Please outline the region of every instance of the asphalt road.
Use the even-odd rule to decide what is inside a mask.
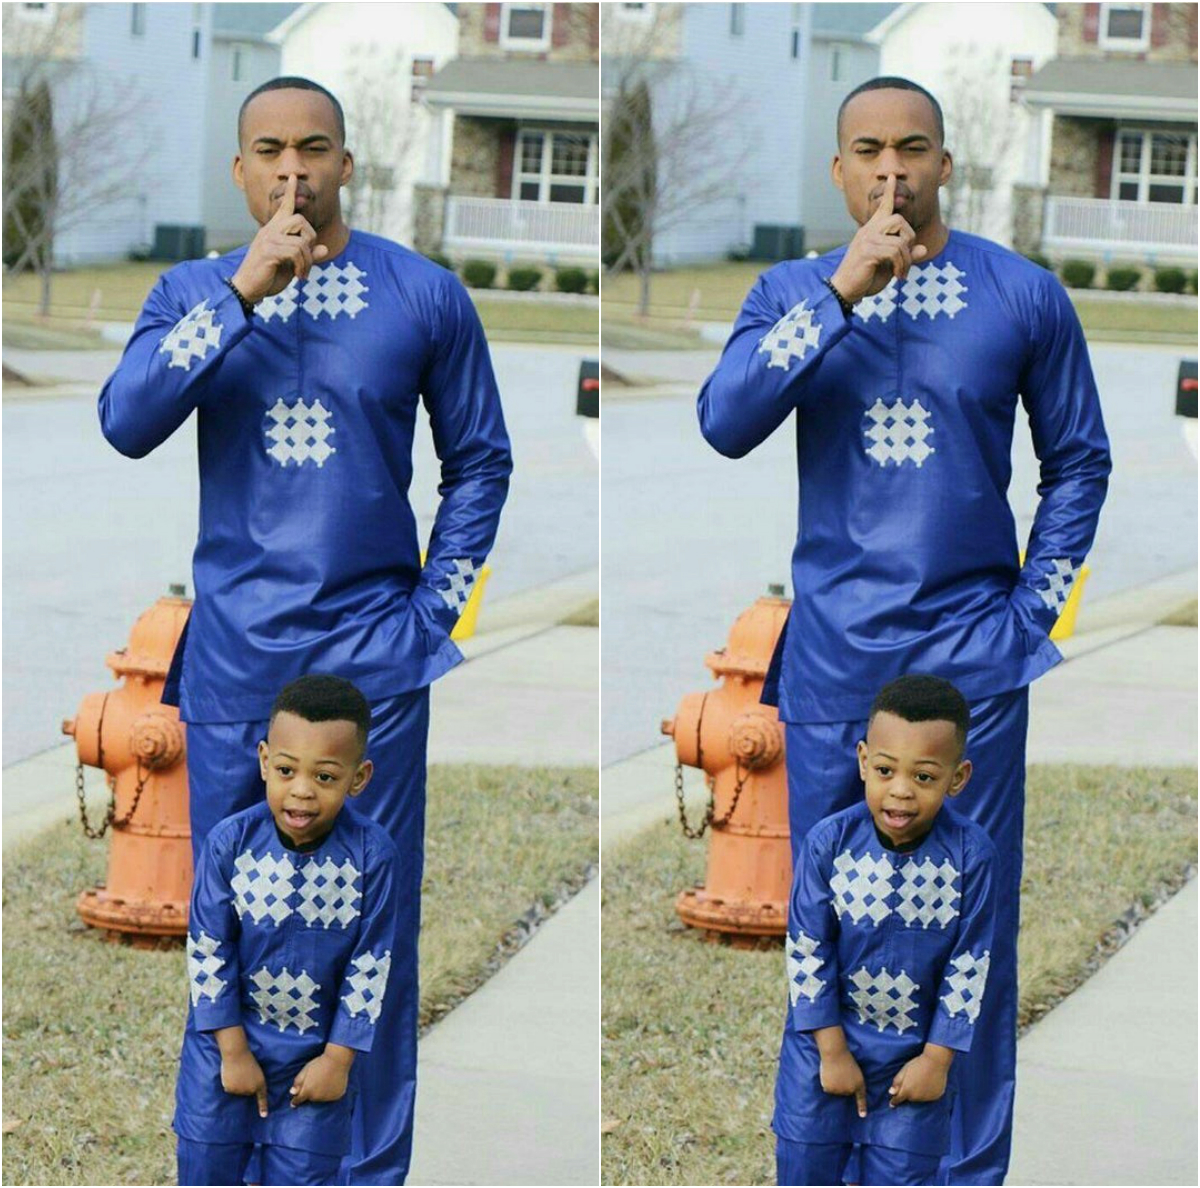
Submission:
[[[606,766],[661,742],[659,720],[673,715],[681,695],[710,687],[704,654],[724,644],[733,619],[774,582],[790,583],[789,561],[796,531],[796,475],[791,421],[745,459],[731,462],[712,451],[698,434],[693,395],[658,399],[608,401],[603,410],[605,445],[603,464],[602,764]],[[1090,563],[1092,570],[1083,605],[1196,565],[1197,519],[1196,459],[1172,410],[1179,351],[1103,344],[1091,348],[1114,458],[1114,471]],[[1027,536],[1037,504],[1037,465],[1023,413],[1019,411],[1010,499],[1021,541]],[[690,381],[705,373],[717,354],[680,357],[672,374]],[[653,360],[631,353],[610,361],[646,375]]]
[[[174,582],[190,583],[198,511],[194,419],[148,458],[133,462],[118,455],[100,435],[93,394],[78,397],[5,401],[3,430],[4,694],[3,765],[9,765],[62,742],[60,719],[74,714],[81,696],[113,684],[103,659],[110,650],[124,646],[134,619]],[[497,344],[492,351],[515,457],[514,476],[495,551],[485,605],[597,565],[598,462],[574,410],[577,367],[585,352],[572,348]],[[118,358],[113,352],[6,352],[6,360],[28,372],[96,383],[96,392]],[[422,413],[415,450],[416,471],[411,495],[425,539],[437,508],[438,465]]]

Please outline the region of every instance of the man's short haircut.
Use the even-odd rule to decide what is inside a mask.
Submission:
[[[369,702],[353,683],[343,678],[327,674],[310,674],[293,681],[283,688],[276,698],[270,713],[271,723],[280,712],[288,712],[308,722],[351,721],[356,727],[361,747],[364,753],[372,719]]]
[[[925,97],[931,105],[934,113],[939,143],[945,144],[945,129],[942,109],[937,99],[927,89],[912,81],[898,76],[880,76],[867,81],[852,90],[843,100],[838,109],[836,125],[836,133],[839,146],[841,142],[843,115],[848,104],[857,96],[865,92],[888,89],[909,91],[917,93]]]
[[[344,147],[346,136],[344,112],[338,99],[327,89],[314,81],[299,76],[282,76],[267,81],[256,88],[244,99],[239,110],[238,121],[238,141],[241,145],[245,113],[249,104],[258,96],[269,91],[292,89],[312,91],[324,95],[332,104],[336,118],[341,141]]]
[[[869,721],[881,712],[890,713],[908,722],[948,721],[954,724],[961,752],[965,745],[970,725],[970,711],[967,701],[955,686],[945,679],[925,674],[909,674],[890,682],[877,695],[871,707]]]

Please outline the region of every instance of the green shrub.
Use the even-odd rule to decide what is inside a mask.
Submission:
[[[587,291],[592,294],[599,295],[599,286],[600,280],[598,271],[593,271],[588,273],[587,284]]]
[[[489,289],[493,286],[497,271],[496,265],[488,261],[476,260],[468,260],[463,263],[461,273],[464,281],[470,288]]]
[[[583,293],[587,286],[587,275],[584,269],[576,267],[567,267],[556,270],[555,277],[555,283],[558,291],[566,293]]]
[[[1141,274],[1140,269],[1133,267],[1112,267],[1107,270],[1106,283],[1106,288],[1113,291],[1126,291],[1134,289],[1140,279]]]
[[[1027,259],[1045,269],[1051,270],[1051,263],[1048,257],[1039,252],[1024,253]]]
[[[1078,260],[1066,260],[1061,267],[1062,279],[1066,286],[1073,288],[1088,289],[1092,287],[1095,278],[1096,268],[1091,262]]]
[[[1155,287],[1159,293],[1183,293],[1187,282],[1187,277],[1183,269],[1176,267],[1157,268],[1154,275]]]
[[[434,251],[425,253],[427,259],[436,264],[446,269],[453,271],[453,266],[449,257],[440,252]]]
[[[529,291],[535,289],[542,279],[542,271],[535,267],[513,267],[508,270],[506,285],[509,290],[520,291]]]
[[[1187,274],[1187,280],[1186,291],[1192,294],[1197,294],[1197,282],[1198,278],[1197,271],[1193,270]]]

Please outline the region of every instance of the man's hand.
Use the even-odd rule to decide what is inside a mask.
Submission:
[[[346,1092],[349,1073],[355,1053],[353,1049],[330,1043],[321,1055],[308,1062],[297,1075],[290,1089],[292,1107],[308,1102],[328,1102],[340,1100]]]
[[[232,278],[232,283],[246,300],[253,304],[264,298],[281,292],[293,278],[305,279],[313,264],[326,258],[329,253],[325,245],[315,245],[316,232],[303,216],[295,212],[295,200],[298,178],[296,174],[289,174],[280,207],[274,215],[255,235],[240,266]]]
[[[233,1095],[256,1097],[258,1110],[261,1117],[267,1117],[268,1109],[267,1084],[260,1066],[250,1049],[243,1029],[240,1025],[218,1030],[215,1034],[221,1055],[221,1079],[223,1090]]]
[[[865,1081],[861,1069],[847,1046],[843,1029],[839,1026],[818,1029],[813,1033],[820,1053],[820,1084],[826,1093],[839,1096],[855,1096],[858,1116],[865,1118],[867,1114],[867,1101]]]
[[[913,263],[924,259],[929,253],[923,245],[914,246],[915,232],[905,219],[893,211],[897,180],[895,174],[888,174],[878,209],[853,237],[840,264],[830,280],[845,301],[851,304],[881,291],[893,278],[904,279]]]
[[[905,1064],[897,1074],[889,1090],[889,1106],[894,1107],[904,1102],[930,1102],[939,1100],[945,1092],[949,1068],[954,1056],[953,1050],[939,1045],[927,1044],[923,1052]]]

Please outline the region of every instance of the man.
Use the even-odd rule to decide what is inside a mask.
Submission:
[[[273,697],[284,685],[309,672],[328,672],[353,681],[372,703],[371,758],[387,778],[375,782],[360,807],[388,830],[399,852],[397,943],[374,1051],[353,1067],[357,1093],[352,1152],[342,1170],[349,1183],[403,1184],[410,1158],[416,1059],[417,961],[429,684],[462,659],[449,636],[495,535],[511,467],[509,446],[483,331],[465,290],[451,274],[392,242],[347,228],[338,193],[353,175],[340,104],[327,90],[303,78],[278,78],[259,87],[243,103],[233,175],[261,229],[250,244],[219,259],[186,262],[163,275],[148,298],[120,364],[99,398],[100,421],[108,441],[129,457],[145,456],[198,409],[201,525],[194,560],[195,604],[164,697],[177,700],[187,725],[193,852],[217,822],[262,797],[255,746],[263,739]],[[441,497],[423,568],[409,491],[412,443],[419,399],[426,405],[442,470]],[[272,871],[244,871],[250,894],[270,897]]]
[[[972,1055],[952,1070],[958,1093],[951,1149],[940,1173],[948,1183],[1000,1184],[1009,1162],[1015,1067],[1016,943],[1021,868],[1027,685],[1062,659],[1048,637],[1092,542],[1110,468],[1108,446],[1082,331],[1067,296],[1052,274],[989,241],[948,229],[941,218],[938,191],[952,175],[940,108],[929,92],[902,78],[878,78],[851,92],[840,108],[833,176],[859,229],[849,245],[818,259],[784,263],[761,276],[744,304],[721,360],[699,395],[700,426],[711,445],[733,458],[747,453],[795,411],[802,519],[793,559],[794,604],[763,695],[776,699],[786,728],[792,856],[810,827],[857,797],[854,746],[863,736],[872,690],[908,672],[930,672],[953,682],[972,703],[968,754],[978,773],[958,807],[985,827],[998,851],[997,921],[985,1013]],[[1026,407],[1041,468],[1040,501],[1022,566],[1006,496],[1017,396]],[[870,871],[852,871],[850,893],[869,894]]]

